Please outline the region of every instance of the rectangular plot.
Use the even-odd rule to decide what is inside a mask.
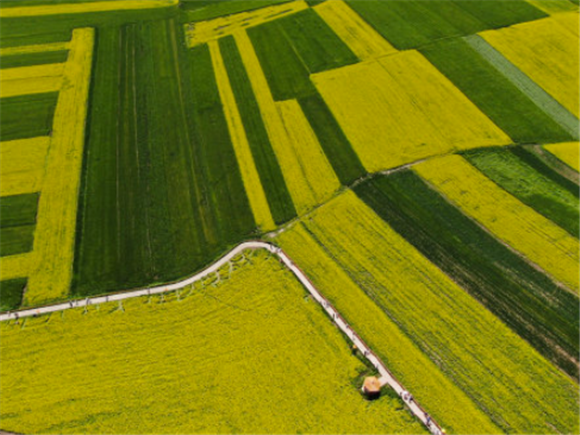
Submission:
[[[340,181],[344,185],[348,185],[365,174],[365,170],[357,155],[321,96],[318,94],[299,99],[300,106],[317,136],[318,140]]]
[[[4,196],[35,192],[39,191],[44,177],[45,167],[45,160],[47,155],[50,142],[50,137],[37,137],[35,138],[0,142],[0,157],[2,160],[0,167],[0,193]]]
[[[38,205],[38,192],[29,194],[10,196],[2,196],[0,199],[0,228],[25,225],[30,225],[35,224]]]
[[[433,44],[428,47],[421,49],[421,53],[447,77],[497,125],[517,143],[522,143],[569,140],[571,135],[559,125],[542,110],[529,98],[505,77],[501,74],[479,54],[462,39],[454,39]]]
[[[23,225],[19,226],[4,227],[0,228],[0,255],[1,257],[31,252],[33,243],[35,225]]]
[[[307,67],[310,73],[315,73],[339,67],[358,62],[358,58],[350,49],[312,9],[306,10],[289,16],[276,21],[281,27],[294,48]]]
[[[364,63],[314,75],[313,81],[367,170],[373,172],[399,166],[428,157],[458,150],[483,146],[508,144],[510,140],[456,88],[418,53],[413,50],[379,59],[375,62]]]
[[[253,158],[251,149],[237,104],[217,41],[213,41],[208,44],[210,49],[215,74],[220,96],[237,160],[245,188],[255,220],[261,231],[268,231],[273,230],[275,226],[257,168]]]
[[[366,60],[379,57],[388,54],[395,53],[397,50],[372,27],[366,22],[342,0],[336,0],[332,1],[326,1],[314,7],[316,12],[348,46],[359,59]]]
[[[248,139],[260,178],[275,223],[280,224],[289,220],[296,216],[296,211],[277,160],[260,111],[260,106],[258,102],[234,39],[231,37],[220,40],[220,48]]]
[[[278,101],[302,97],[313,94],[315,90],[309,78],[309,72],[280,26],[276,21],[249,30],[247,34],[251,38],[252,50],[256,54],[274,100]]]
[[[20,254],[10,256],[0,257],[0,267],[1,272],[0,280],[9,280],[19,278],[24,278],[28,276],[35,265],[35,255],[33,251],[28,253]]]
[[[377,305],[395,321],[404,333],[450,377],[504,431],[539,433],[548,432],[555,429],[566,432],[578,430],[575,405],[578,395],[576,383],[556,368],[422,255],[350,191],[318,209],[304,224],[324,248]]]
[[[62,36],[63,42],[57,42],[41,44],[22,45],[10,46],[11,44],[7,44],[3,41],[3,46],[0,50],[0,56],[5,57],[13,56],[36,55],[47,55],[50,53],[68,51],[71,43],[63,41],[66,37]],[[58,34],[54,36],[54,38],[60,39]],[[5,58],[1,60],[5,63]]]
[[[42,94],[58,91],[61,87],[62,79],[61,77],[40,77],[42,78],[6,80],[2,80],[0,83],[1,88],[0,93],[0,98],[6,98],[19,96],[23,95]]]
[[[0,121],[0,129],[1,133],[0,140],[7,141],[18,139],[33,138],[39,136],[47,136],[52,131],[52,123],[54,111],[56,104],[58,93],[54,92],[55,93],[30,95],[0,99],[0,110],[2,114]]]
[[[536,269],[458,210],[432,189],[412,171],[406,170],[375,178],[355,186],[355,193],[396,231],[439,268],[478,300],[512,329],[544,355],[572,377],[578,376],[578,306],[574,301],[576,297],[560,288],[548,277]]]
[[[0,70],[0,78],[1,82],[26,79],[33,79],[49,77],[57,77],[62,76],[65,63],[59,63],[57,64],[39,65],[15,68],[11,68]]]
[[[554,181],[552,177],[545,176],[527,164],[508,149],[501,150],[490,150],[467,152],[463,156],[481,172],[509,193],[530,207],[560,226],[577,239],[579,235],[580,218],[578,207],[578,192],[572,193]]]
[[[578,252],[579,248],[578,240],[571,236],[563,229],[525,205],[496,185],[460,156],[450,156],[439,159],[435,159],[416,165],[413,169],[467,215],[474,219],[503,241],[564,285],[572,292],[577,294],[579,290],[578,276],[579,268]]]
[[[0,311],[13,310],[17,309],[20,305],[22,300],[22,295],[27,281],[24,277],[11,280],[4,280],[0,281]]]
[[[550,94],[578,118],[580,114],[579,103],[579,67],[580,63],[578,50],[579,38],[563,28],[554,17],[544,19],[494,31],[484,32],[481,36],[523,72]]]

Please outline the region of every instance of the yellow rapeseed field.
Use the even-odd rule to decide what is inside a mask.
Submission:
[[[323,249],[308,233],[302,224],[298,224],[280,234],[276,240],[288,254],[306,273],[316,286],[333,304],[349,323],[384,361],[403,385],[412,392],[417,401],[450,433],[472,434],[485,433],[489,434],[501,432],[464,392],[449,379],[409,338],[386,313],[379,308],[349,276]]]
[[[460,156],[451,156],[443,158],[429,160],[412,168],[424,179],[432,185],[465,213],[475,219],[492,233],[577,294],[579,290],[579,242],[560,227],[528,207],[499,187]]]
[[[54,92],[58,91],[61,85],[63,68],[64,64],[60,63],[56,64],[52,64],[13,68],[0,69],[0,98],[31,94]]]
[[[234,149],[244,185],[254,217],[256,224],[264,231],[270,231],[276,227],[272,217],[264,190],[255,164],[235,98],[217,41],[217,39],[208,43],[210,50],[214,71],[223,107]]]
[[[217,18],[210,20],[185,25],[185,33],[190,47],[208,42],[240,31],[291,14],[307,9],[309,5],[303,0],[297,0],[290,2],[266,7],[246,12],[239,13]]]
[[[162,7],[174,6],[178,5],[178,0],[128,0],[110,1],[82,2],[49,5],[18,7],[10,7],[0,8],[0,18],[17,17],[27,17],[47,15],[74,14],[81,13],[100,12],[120,10],[143,9],[148,9]]]
[[[569,166],[577,171],[580,171],[580,142],[568,142],[566,143],[562,143],[547,145],[543,147],[553,154]]]
[[[504,145],[512,141],[496,126],[446,78],[417,51],[406,51],[370,62],[366,62],[318,74],[312,76],[314,83],[331,109],[367,170],[374,172],[399,166],[432,156],[444,154],[457,150],[493,145]]]
[[[562,22],[569,20],[574,20],[578,28],[578,13],[572,12],[496,30],[482,32],[481,36],[515,65],[557,100],[578,118],[580,114],[579,103],[579,56],[578,48],[579,42],[578,33],[571,32],[566,25],[560,24],[562,15],[566,16]]]
[[[68,59],[64,71],[63,86],[59,95],[54,117],[50,148],[46,164],[46,173],[39,201],[37,220],[33,249],[36,259],[28,281],[28,290],[25,297],[25,305],[35,305],[62,298],[68,294],[72,273],[78,196],[84,139],[85,125],[94,40],[94,30],[89,28],[74,30]]]
[[[34,263],[35,259],[34,252],[29,253],[8,256],[0,257],[0,264],[1,280],[7,280],[15,278],[22,278],[27,277]]]
[[[577,407],[578,395],[577,383],[562,373],[420,253],[350,191],[316,210],[303,223],[335,261],[415,343],[503,429],[516,433],[551,433],[555,431],[574,433],[578,431]],[[456,407],[456,412],[462,412],[461,407]]]
[[[296,101],[275,102],[272,95],[256,54],[249,38],[244,30],[234,34],[238,46],[266,127],[270,140],[294,204],[299,214],[303,214],[329,197],[332,193],[340,188],[340,183],[299,105]]]
[[[11,47],[0,48],[0,56],[17,55],[36,53],[44,52],[63,51],[68,50],[70,46],[69,42],[54,42],[56,43],[51,43],[32,45],[17,46]]]
[[[173,295],[165,296],[163,304],[159,297],[134,299],[123,302],[123,310],[115,303],[90,308],[88,312],[78,309],[26,321],[24,325],[1,323],[2,367],[0,374],[3,392],[0,414],[3,430],[25,433],[156,433],[426,433],[425,429],[404,410],[399,399],[387,396],[372,402],[365,401],[359,392],[361,381],[355,379],[364,366],[350,351],[348,344],[315,302],[311,300],[295,278],[275,258],[256,252],[250,264],[240,265],[228,279],[224,271],[220,284],[181,292],[179,300]]]
[[[6,196],[40,191],[45,169],[45,162],[50,142],[50,137],[36,137],[36,138],[7,141],[0,142],[0,159],[2,163],[0,165],[0,196]]]
[[[315,6],[314,9],[334,31],[349,47],[358,58],[362,60],[366,60],[397,52],[397,50],[342,0],[335,0],[331,1],[327,1]]]

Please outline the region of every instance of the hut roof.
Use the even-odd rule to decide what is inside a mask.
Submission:
[[[379,380],[376,377],[372,376],[370,377],[366,377],[364,381],[363,386],[364,390],[368,393],[376,393],[380,392],[381,385]]]

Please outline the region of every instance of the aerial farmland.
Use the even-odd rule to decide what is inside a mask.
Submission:
[[[578,0],[1,0],[0,5],[0,434],[575,434],[580,432],[580,16]]]

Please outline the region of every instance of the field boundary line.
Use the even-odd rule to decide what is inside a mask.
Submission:
[[[238,245],[217,261],[205,269],[186,279],[172,284],[121,292],[109,295],[93,297],[38,307],[0,313],[0,322],[64,311],[70,309],[111,302],[120,301],[133,298],[161,294],[181,289],[203,279],[219,271],[219,269],[247,250],[265,249],[278,258],[283,264],[298,280],[314,299],[324,310],[333,322],[352,342],[380,374],[380,382],[382,386],[388,385],[401,397],[409,409],[433,435],[444,435],[442,429],[415,400],[411,395],[388,369],[384,363],[370,348],[346,321],[334,307],[316,288],[307,276],[290,258],[281,248],[270,243],[259,241],[247,241]]]

